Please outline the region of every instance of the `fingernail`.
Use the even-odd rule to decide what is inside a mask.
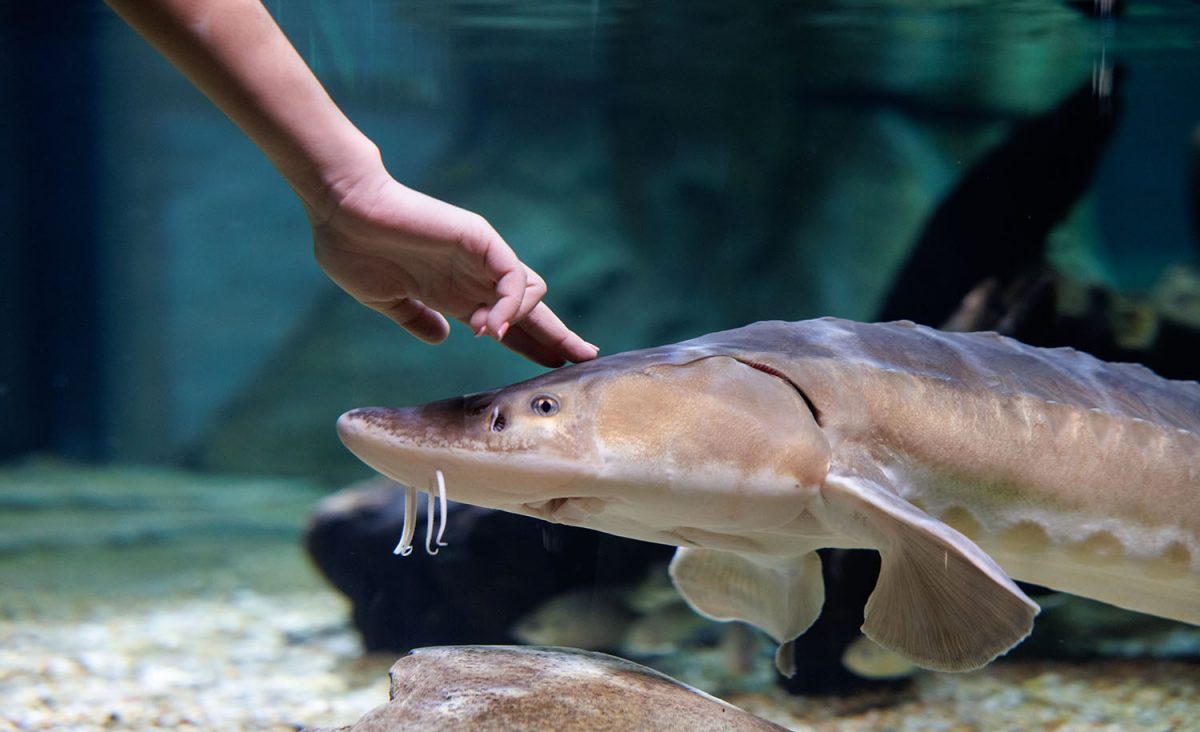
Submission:
[[[596,345],[585,341],[584,343],[589,347],[598,353],[600,350],[599,346]]]
[[[503,322],[499,328],[497,334],[497,341],[503,340],[510,327],[508,322]]]
[[[474,336],[479,337],[483,336],[486,332],[487,327],[486,324],[481,326],[475,331]]]

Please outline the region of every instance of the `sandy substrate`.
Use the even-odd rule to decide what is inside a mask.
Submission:
[[[331,596],[267,596],[244,590],[226,598],[179,599],[165,605],[97,610],[84,619],[21,620],[0,622],[0,730],[294,730],[305,726],[347,724],[387,697],[386,669],[392,659],[360,660],[355,639],[341,623],[345,608]]]
[[[305,557],[299,542],[305,518],[323,491],[302,482],[216,476],[149,468],[72,466],[51,461],[35,461],[0,470],[0,730],[290,730],[312,725],[347,724],[386,698],[389,658],[364,660],[349,625],[347,604],[322,581]]]
[[[227,592],[153,599],[136,598],[124,603],[52,608],[43,617],[13,616],[0,621],[0,730],[284,730],[348,724],[387,698],[386,670],[394,658],[362,658],[346,623],[342,600],[318,588],[302,593],[265,593],[243,588]],[[997,663],[983,671],[964,675],[924,674],[906,691],[866,694],[846,698],[790,697],[773,690],[729,698],[741,707],[796,730],[1200,730],[1200,666],[1157,662],[1108,661],[1084,665],[1017,663]]]
[[[912,687],[905,691],[836,698],[813,697],[782,697],[778,694],[735,696],[729,701],[794,730],[829,732],[906,731],[989,732],[995,730],[1053,730],[1057,732],[1127,732],[1132,730],[1186,732],[1200,731],[1200,666],[1158,662],[1105,661],[1083,665],[1059,663],[996,663],[982,671],[959,675],[926,673],[917,677]]]
[[[386,699],[388,658],[360,658],[354,636],[344,627],[342,604],[331,595],[263,595],[244,589],[224,598],[178,598],[169,603],[95,609],[85,618],[19,619],[0,622],[0,730],[284,730],[348,724]],[[740,695],[729,701],[796,730],[1200,730],[1200,669],[1190,665],[1114,661],[1082,666],[1059,664],[997,664],[982,672],[958,676],[923,674],[910,690],[841,698],[791,698],[775,692]]]

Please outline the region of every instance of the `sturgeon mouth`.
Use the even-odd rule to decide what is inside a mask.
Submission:
[[[540,518],[554,523],[575,524],[603,511],[606,505],[606,501],[593,497],[560,497],[534,502],[526,503],[522,505]]]

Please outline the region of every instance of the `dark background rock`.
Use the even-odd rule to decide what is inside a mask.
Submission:
[[[1047,267],[1045,256],[1051,231],[1059,226],[1089,188],[1120,114],[1123,72],[1116,68],[1113,91],[1101,96],[1089,81],[1076,88],[1057,105],[1013,127],[1004,140],[971,166],[931,214],[879,313],[879,321],[906,319],[938,327],[957,311],[970,291],[986,281],[994,281],[997,290],[1007,290],[1018,276]],[[992,329],[988,323],[972,323],[975,329]]]
[[[552,524],[519,515],[451,503],[444,540],[449,544],[435,556],[426,556],[423,545],[424,501],[417,501],[422,510],[412,555],[401,557],[392,554],[403,524],[404,493],[394,482],[379,480],[364,486],[349,488],[322,501],[305,534],[305,547],[320,570],[352,603],[352,620],[369,652],[397,652],[428,645],[509,643],[516,642],[509,632],[515,622],[546,600],[574,588],[633,584],[643,576],[648,566],[671,556],[672,548],[624,539],[588,530]]]

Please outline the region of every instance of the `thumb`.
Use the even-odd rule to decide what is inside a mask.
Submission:
[[[390,304],[372,306],[392,320],[418,339],[431,344],[439,344],[448,337],[450,329],[449,323],[443,315],[415,298],[402,298]]]

